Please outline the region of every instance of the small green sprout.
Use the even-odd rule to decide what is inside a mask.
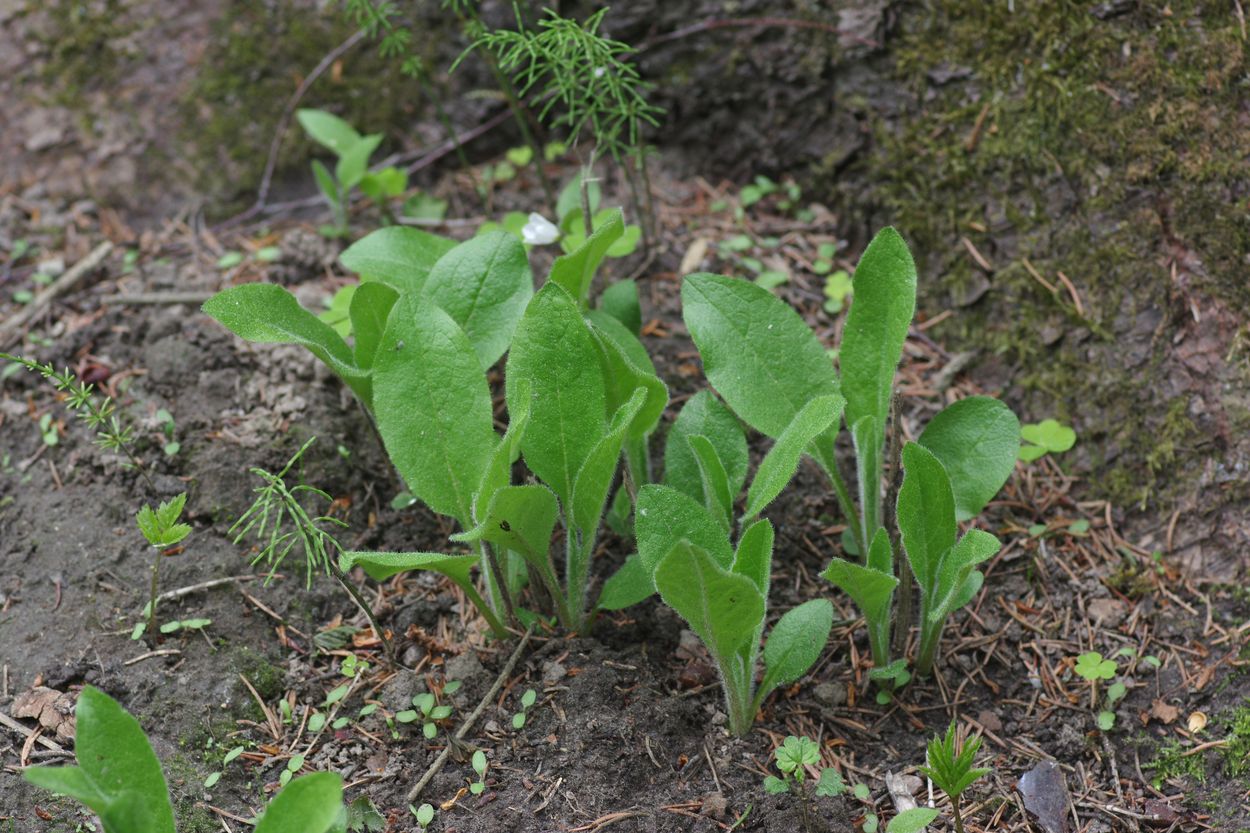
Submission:
[[[155,632],[155,624],[161,559],[168,550],[181,542],[192,530],[188,524],[178,522],[186,502],[186,492],[160,504],[155,511],[148,505],[143,506],[136,515],[137,525],[147,541],[156,551],[151,570],[150,597],[146,609],[147,622],[136,626],[130,638],[137,640],[146,632]]]
[[[409,806],[410,811],[415,818],[422,832],[432,823],[435,813],[434,807],[428,803],[424,803],[418,807]]]
[[[58,445],[59,441],[59,427],[51,413],[45,413],[40,417],[39,424],[39,428],[42,440],[45,445],[51,447]]]
[[[175,440],[175,432],[176,428],[173,416],[166,408],[157,409],[155,418],[165,438],[163,449],[166,456],[172,457],[179,453],[181,447],[179,442]]]
[[[194,619],[176,620],[164,623],[160,628],[159,632],[166,635],[186,630],[194,630],[198,631],[212,624],[212,620],[205,618],[192,618]]]
[[[810,829],[810,812],[811,792],[823,797],[835,797],[845,791],[845,786],[838,772],[831,768],[822,768],[813,791],[806,784],[806,767],[820,764],[820,751],[816,742],[807,737],[788,736],[774,752],[776,765],[784,777],[767,776],[763,784],[765,791],[771,794],[792,793],[798,795],[801,802],[801,812],[805,828]]]
[[[521,701],[521,711],[513,715],[512,724],[514,729],[519,730],[525,726],[528,710],[535,704],[537,697],[535,690],[531,689],[527,689],[522,696]]]
[[[477,774],[478,778],[476,782],[471,783],[469,788],[472,795],[479,795],[484,791],[486,786],[484,780],[488,765],[485,753],[481,749],[474,751],[471,761],[472,767]]]
[[[395,716],[395,720],[400,723],[414,723],[421,717],[423,734],[426,739],[434,739],[437,734],[437,722],[448,719],[452,712],[452,707],[445,705],[437,705],[433,694],[426,692],[412,697],[412,705],[416,708],[398,712]]]
[[[1102,680],[1113,680],[1119,670],[1115,658],[1104,659],[1100,653],[1095,651],[1078,655],[1074,668],[1076,673],[1091,684],[1091,708],[1096,703],[1098,682]],[[1097,713],[1096,719],[1099,730],[1108,731],[1115,725],[1114,705],[1128,693],[1125,684],[1117,682],[1107,688],[1106,707]],[[1117,656],[1124,654],[1122,650]]]
[[[825,301],[823,307],[826,312],[832,315],[836,315],[842,311],[847,299],[852,295],[852,280],[849,274],[844,270],[837,270],[826,276],[824,288]],[[821,264],[827,264],[829,261],[819,260],[814,265],[818,272]]]
[[[921,833],[938,815],[937,810],[925,807],[918,807],[902,811],[887,824],[887,833]]]
[[[981,738],[977,736],[969,738],[961,743],[957,734],[957,724],[952,720],[944,737],[937,734],[928,744],[928,765],[920,767],[920,771],[951,799],[955,821],[956,833],[964,833],[959,799],[968,786],[991,771],[987,768],[974,768],[972,764],[981,744]],[[889,829],[894,830],[893,823]]]
[[[305,761],[304,755],[296,754],[289,759],[286,766],[279,777],[279,782],[280,786],[284,786],[289,783],[293,776],[303,768]]]
[[[1028,462],[1034,461],[1049,453],[1060,453],[1070,450],[1076,442],[1076,432],[1052,418],[1035,424],[1025,424],[1021,426],[1021,438],[1023,442],[1019,454],[1019,459]]]

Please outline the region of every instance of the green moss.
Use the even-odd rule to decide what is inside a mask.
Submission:
[[[1180,258],[1190,289],[1242,309],[1250,300],[1243,259],[1250,248],[1250,215],[1236,195],[1247,183],[1243,149],[1250,145],[1250,123],[1227,117],[1240,110],[1247,49],[1233,5],[1177,0],[1165,11],[1148,3],[1109,21],[1092,16],[1089,3],[1065,0],[1040,5],[950,0],[901,17],[902,36],[893,49],[898,79],[922,104],[872,121],[877,151],[860,162],[863,177],[843,177],[843,182],[869,181],[881,221],[897,224],[911,241],[930,280],[922,282],[922,309],[945,310],[983,278],[959,241],[966,236],[996,266],[987,300],[965,308],[935,330],[943,341],[961,349],[976,348],[1013,366],[1027,416],[1075,419],[1096,490],[1120,504],[1140,504],[1187,490],[1203,468],[1193,464],[1207,441],[1187,415],[1183,399],[1151,408],[1165,399],[1142,384],[1163,374],[1172,345],[1157,336],[1169,316],[1189,314],[1169,271],[1169,258]],[[970,68],[968,81],[934,86],[928,74],[941,66]],[[1082,316],[1058,276],[1068,275],[1081,298]],[[1025,260],[1059,291],[1052,293],[1033,277]],[[845,199],[862,206],[865,194],[846,192]],[[975,145],[969,141],[984,108],[985,115]],[[1117,343],[1113,334],[1132,333],[1131,343]]]
[[[1178,741],[1172,741],[1160,748],[1154,761],[1146,764],[1144,768],[1154,773],[1153,779],[1156,789],[1165,780],[1178,777],[1186,777],[1200,783],[1206,783],[1206,770],[1202,755],[1185,755],[1185,748]]]
[[[242,674],[251,684],[264,701],[274,700],[283,693],[285,682],[285,671],[254,650],[244,645],[235,649],[231,655],[231,665],[238,674]]]
[[[1250,775],[1250,706],[1244,706],[1234,710],[1232,714],[1223,722],[1227,728],[1226,745],[1220,749],[1224,773],[1231,777],[1242,778]]]
[[[355,29],[335,4],[320,13],[287,0],[262,4],[241,0],[229,0],[217,21],[195,81],[181,104],[186,127],[185,138],[194,165],[202,175],[201,187],[211,195],[227,199],[253,193],[263,170],[272,138],[283,109],[299,82],[322,58],[347,39]],[[410,122],[422,95],[414,80],[401,76],[399,60],[384,60],[367,40],[350,51],[312,86],[300,105],[331,110],[363,132],[395,133],[395,128]],[[307,176],[311,192],[313,183],[306,164],[313,147],[293,121],[283,143],[277,173]]]
[[[120,0],[56,0],[45,10],[55,27],[42,39],[48,52],[48,59],[42,70],[43,80],[51,86],[56,103],[75,109],[81,106],[86,91],[102,89],[116,82],[121,66],[128,56],[121,45],[138,29],[138,24],[123,8]]]

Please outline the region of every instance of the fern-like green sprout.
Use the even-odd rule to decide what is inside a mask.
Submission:
[[[228,530],[236,545],[251,533],[261,547],[250,563],[254,565],[264,562],[269,572],[266,582],[271,581],[284,561],[298,546],[305,559],[306,585],[310,587],[315,573],[319,572],[334,577],[366,616],[384,648],[388,660],[394,663],[393,646],[377,621],[372,608],[338,566],[337,559],[344,549],[329,529],[347,527],[346,522],[328,515],[310,515],[300,500],[307,494],[333,503],[331,496],[322,490],[304,483],[288,487],[286,477],[317,438],[311,437],[276,474],[255,466],[250,471],[264,482],[254,490],[258,497]]]
[[[0,359],[20,365],[31,371],[39,374],[65,396],[64,404],[96,434],[96,444],[102,448],[126,456],[129,465],[139,472],[152,492],[157,491],[144,466],[135,453],[133,446],[135,435],[134,427],[119,415],[115,403],[111,397],[99,397],[95,392],[94,386],[81,380],[68,368],[58,371],[52,363],[42,364],[28,358],[0,351]]]
[[[968,786],[991,771],[987,768],[973,768],[973,763],[981,744],[981,737],[975,736],[959,742],[956,722],[952,720],[944,736],[936,734],[928,744],[928,765],[920,767],[920,771],[951,799],[955,821],[956,833],[964,833],[959,798]]]

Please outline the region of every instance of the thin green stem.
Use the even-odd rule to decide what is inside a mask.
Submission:
[[[864,532],[850,492],[840,472],[837,463],[833,437],[820,436],[811,446],[816,452],[816,459],[829,478],[834,490],[840,509],[852,532],[852,536],[860,550],[862,559],[867,559],[868,547],[864,539]]]
[[[497,638],[506,639],[510,633],[494,611],[473,585],[472,581],[454,582],[460,587],[470,602],[484,617]]]
[[[957,795],[951,797],[953,811],[955,823],[956,833],[964,833],[964,829],[960,805],[959,798]]]
[[[920,610],[920,642],[916,664],[916,675],[921,676],[927,676],[931,673],[936,657],[940,642],[940,638],[945,621],[931,624],[928,620],[928,610],[922,599]]]
[[[356,587],[331,559],[327,559],[327,563],[333,576],[354,601],[370,623],[371,628],[382,643],[385,656],[389,665],[394,667],[398,665],[393,644],[381,627],[370,605]]]
[[[508,622],[515,626],[518,622],[510,590],[496,553],[493,547],[484,541],[478,541],[482,562],[484,577],[492,593],[492,599],[501,605]]]
[[[148,611],[147,632],[150,638],[155,639],[157,634],[156,625],[156,616],[158,599],[160,564],[163,553],[160,548],[154,548],[155,554],[151,569],[150,596]]]

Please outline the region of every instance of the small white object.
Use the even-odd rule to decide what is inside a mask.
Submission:
[[[522,229],[522,238],[524,243],[530,245],[546,245],[555,242],[560,236],[559,228],[540,214],[533,212],[528,215],[528,221]]]

